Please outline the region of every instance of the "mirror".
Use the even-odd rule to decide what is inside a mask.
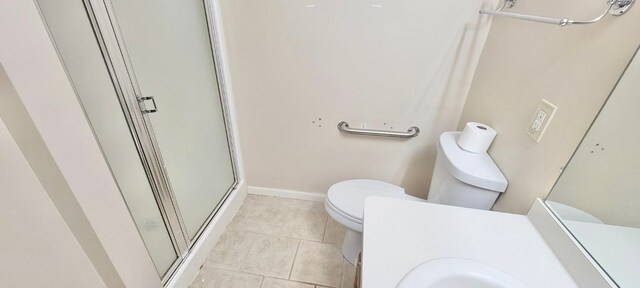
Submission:
[[[619,287],[638,287],[640,280],[640,56],[636,56],[629,65],[558,180],[545,202],[567,228]]]

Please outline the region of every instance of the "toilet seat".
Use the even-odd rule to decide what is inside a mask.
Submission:
[[[342,244],[342,254],[348,262],[355,265],[358,256],[362,250],[363,217],[365,201],[368,197],[377,196],[392,198],[406,199],[412,201],[423,201],[425,200],[406,194],[403,188],[385,182],[374,180],[360,179],[338,182],[330,187],[325,202],[325,208],[327,212],[335,221],[348,228]]]
[[[364,206],[366,198],[373,196],[379,196],[384,197],[405,199],[406,195],[403,188],[382,181],[363,179],[358,179],[354,180],[349,180],[337,183],[330,187],[325,203],[328,212],[336,221],[355,231],[361,232],[363,220]]]
[[[358,220],[343,213],[337,208],[331,204],[327,201],[325,201],[325,209],[331,218],[333,219],[341,225],[346,227],[349,231],[350,230],[357,232],[363,232],[363,224],[362,220]]]

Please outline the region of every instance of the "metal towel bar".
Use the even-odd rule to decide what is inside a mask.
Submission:
[[[348,123],[345,121],[340,121],[337,126],[340,131],[345,133],[361,135],[374,136],[388,137],[405,138],[410,138],[418,136],[420,132],[419,128],[415,126],[410,127],[406,132],[390,131],[384,130],[362,129],[354,128],[350,128]]]
[[[479,13],[482,14],[511,18],[521,20],[537,22],[541,23],[558,25],[562,27],[570,25],[583,24],[590,24],[598,22],[608,14],[619,16],[623,14],[629,10],[635,1],[636,0],[608,0],[606,10],[598,16],[590,20],[579,21],[566,18],[558,18],[539,16],[505,12],[501,12],[505,7],[510,8],[515,5],[516,0],[504,0],[503,6],[497,10],[480,10]]]

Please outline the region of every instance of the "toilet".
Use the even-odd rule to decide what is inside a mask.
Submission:
[[[444,132],[440,137],[437,149],[437,155],[430,188],[426,202],[488,210],[492,207],[500,193],[506,190],[508,182],[499,169],[487,153],[478,154],[465,151],[458,146],[457,141],[462,132]],[[364,179],[355,179],[336,183],[329,188],[325,203],[325,209],[334,220],[347,228],[347,232],[342,247],[342,252],[346,260],[353,264],[362,249],[363,216],[365,199],[369,197],[377,196],[415,201],[425,201],[425,200],[406,194],[403,188],[383,181]]]

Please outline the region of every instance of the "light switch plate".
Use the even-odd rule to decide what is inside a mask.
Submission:
[[[541,99],[533,116],[530,122],[528,127],[527,132],[532,138],[537,143],[539,143],[542,137],[554,115],[557,109],[557,107],[551,103],[546,100]]]

